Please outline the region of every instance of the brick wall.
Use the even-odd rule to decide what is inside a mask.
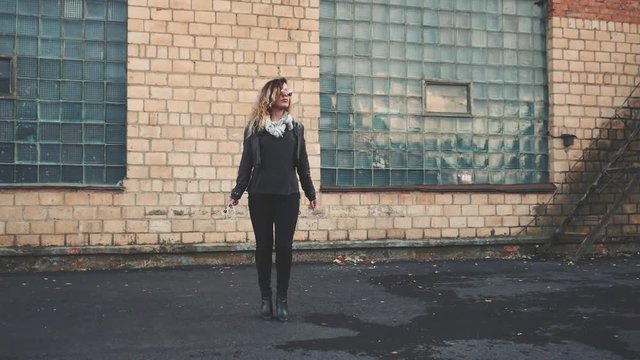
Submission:
[[[563,172],[569,169],[572,160],[577,159],[598,134],[594,133],[598,121],[613,116],[615,109],[623,103],[639,79],[640,69],[640,26],[636,24],[554,17],[551,21],[549,29],[550,45],[549,56],[549,80],[551,123],[551,133],[556,136],[562,133],[569,133],[577,136],[577,145],[568,149],[564,149],[560,140],[554,141],[553,182],[561,182],[564,176]]]
[[[312,214],[318,219],[310,218],[303,222],[310,231],[310,240],[342,240],[395,239],[452,238],[460,237],[465,238],[513,235],[532,220],[532,209],[540,202],[545,200],[547,195],[529,194],[434,193],[407,192],[390,192],[386,193],[340,194],[324,194],[321,199],[323,207],[317,214]]]
[[[538,216],[531,231],[551,231],[572,208],[606,163],[608,158],[621,144],[626,134],[620,121],[610,119],[618,113],[640,79],[640,14],[637,1],[552,1],[552,16],[548,27],[549,51],[550,133],[556,137],[562,134],[572,134],[576,136],[575,144],[565,149],[560,138],[553,139],[550,147],[552,180],[559,188],[549,205],[537,209]],[[630,195],[630,200],[607,230],[607,237],[640,233],[637,205],[640,194]],[[603,213],[602,208],[612,204],[611,193],[604,193],[584,210],[588,213]],[[586,232],[587,225],[578,224],[577,232]],[[608,21],[599,19],[615,19],[619,21]],[[634,95],[640,96],[640,91]]]
[[[319,187],[318,103],[319,81],[319,0],[232,1],[216,0],[129,0],[128,119],[128,174],[123,192],[84,190],[4,190],[0,191],[0,246],[66,246],[148,244],[245,243],[253,238],[244,197],[234,214],[224,213],[224,203],[233,185],[240,159],[242,131],[259,88],[270,78],[286,75],[295,91],[295,114],[305,122],[313,177]],[[320,208],[313,212],[302,206],[296,241],[324,241],[382,239],[466,238],[517,235],[536,218],[537,211],[551,196],[545,194],[381,192],[319,194]],[[594,134],[593,130],[602,117],[609,116],[638,80],[639,44],[638,24],[578,19],[560,11],[554,2],[554,14],[549,23],[549,75],[551,108],[550,131],[555,136],[567,131],[579,137],[576,146],[566,149],[556,140],[551,141],[552,181],[560,185]]]
[[[314,178],[319,178],[319,148],[313,144],[317,143],[318,93],[318,0],[286,1],[270,3],[243,1],[198,0],[186,1],[149,1],[129,1],[129,167],[127,191],[136,192],[136,222],[140,227],[139,238],[155,243],[166,237],[172,242],[245,242],[252,234],[245,206],[239,207],[236,216],[231,218],[221,211],[234,182],[240,157],[243,128],[247,120],[247,116],[260,88],[269,78],[286,76],[296,92],[296,114],[306,124],[310,145],[309,151]]]
[[[235,178],[240,157],[243,126],[258,90],[269,78],[287,76],[296,92],[296,114],[306,123],[312,173],[315,179],[319,178],[319,149],[317,145],[318,83],[318,0],[301,0],[265,2],[210,0],[128,0],[128,13],[128,171],[124,192],[73,190],[1,190],[0,200],[0,246],[62,246],[242,242],[251,236],[250,222],[243,206],[233,218],[222,211]]]
[[[551,16],[556,17],[566,17],[593,20],[599,20],[619,22],[640,23],[640,3],[636,0],[550,0],[549,4]]]

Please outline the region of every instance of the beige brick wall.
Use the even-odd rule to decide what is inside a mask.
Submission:
[[[319,221],[309,221],[305,226],[320,238],[309,237],[310,240],[346,240],[386,239],[465,238],[514,235],[532,220],[531,216],[533,207],[547,199],[547,195],[527,194],[438,193],[410,192],[388,192],[378,193],[367,193],[325,194],[321,196],[321,209],[308,216]]]
[[[240,206],[232,217],[223,213],[225,200],[233,185],[240,157],[243,127],[258,90],[266,80],[278,76],[290,77],[290,84],[296,91],[296,113],[307,125],[310,143],[317,142],[318,101],[313,94],[318,92],[318,20],[310,21],[305,18],[320,6],[317,1],[294,1],[280,4],[234,1],[146,1],[130,2],[129,91],[129,165],[132,170],[125,185],[128,191],[135,191],[135,200],[130,209],[131,215],[124,232],[134,233],[135,237],[120,238],[124,241],[149,244],[164,243],[198,243],[245,242],[253,238],[246,207]],[[310,151],[315,177],[318,178],[319,148],[311,146]]]
[[[129,0],[128,119],[128,174],[123,192],[92,190],[0,190],[0,246],[67,246],[148,244],[241,243],[253,240],[245,196],[233,214],[224,213],[224,202],[233,186],[240,158],[243,127],[259,88],[272,77],[286,76],[295,90],[295,113],[305,124],[313,177],[319,189],[320,148],[318,143],[319,91],[319,0],[232,1],[218,0]],[[545,194],[385,192],[319,194],[320,208],[313,212],[302,205],[296,241],[325,241],[381,239],[467,238],[517,235],[533,220],[537,209],[551,197]],[[568,151],[557,140],[551,141],[552,180],[559,184],[592,135],[594,124],[613,110],[637,79],[639,50],[638,25],[553,18],[549,28],[551,131],[554,136],[566,131],[576,134],[580,141]]]
[[[576,136],[575,144],[565,148],[559,138],[550,141],[550,152],[552,181],[558,186],[558,192],[549,205],[538,208],[535,232],[550,231],[564,218],[558,215],[567,214],[594,179],[600,166],[606,164],[604,150],[621,136],[622,122],[610,120],[622,106],[640,80],[640,24],[561,17],[555,17],[550,20],[548,34],[550,47],[548,52],[549,68],[550,132],[555,138],[562,134],[572,134]],[[607,236],[640,233],[640,228],[632,222],[638,212],[637,204],[638,194],[630,196],[630,202],[607,230]],[[610,204],[612,197],[608,192],[600,196],[603,203]],[[585,209],[586,213],[603,213],[592,205],[592,209]],[[574,229],[580,232],[587,232],[588,226]],[[639,91],[633,96],[640,96]]]
[[[269,78],[287,76],[296,92],[296,114],[306,124],[313,178],[319,179],[319,151],[317,135],[319,76],[319,43],[318,0],[260,2],[256,1],[194,0],[129,0],[128,5],[129,22],[128,73],[128,174],[123,192],[84,190],[3,190],[0,194],[0,246],[64,246],[243,242],[252,238],[250,223],[243,205],[232,218],[221,211],[234,182],[240,157],[243,127],[258,90]],[[298,235],[309,238],[307,230]]]
[[[556,17],[551,19],[548,34],[550,38],[549,67],[550,132],[555,136],[565,133],[574,134],[577,138],[576,144],[565,150],[560,139],[553,140],[551,145],[553,183],[562,183],[565,177],[565,173],[591,144],[593,139],[599,137],[598,129],[605,119],[613,116],[616,109],[621,106],[640,79],[640,26],[636,24]]]

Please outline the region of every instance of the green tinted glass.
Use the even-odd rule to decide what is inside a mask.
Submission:
[[[548,103],[545,52],[545,17],[541,7],[528,0],[360,1],[320,0],[320,107],[321,183],[330,186],[383,186],[402,185],[539,183],[548,181],[547,108]]]
[[[38,184],[117,185],[125,175],[126,155],[126,106],[127,4],[125,0],[2,0],[0,4],[0,56],[0,77],[0,185],[23,184]]]

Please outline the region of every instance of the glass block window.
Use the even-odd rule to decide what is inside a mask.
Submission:
[[[126,0],[1,0],[0,5],[0,94],[4,83],[5,66],[2,61],[4,56],[15,59],[11,69],[15,75],[15,96],[0,98],[0,186],[33,185],[118,186],[126,174],[126,91],[127,7]]]
[[[326,186],[351,187],[384,187],[410,185],[477,184],[522,184],[548,182],[546,45],[545,34],[545,10],[531,0],[351,0],[320,0],[320,105],[321,185]]]
[[[12,59],[10,58],[6,58],[0,57],[0,97],[10,96],[13,95],[13,82]]]

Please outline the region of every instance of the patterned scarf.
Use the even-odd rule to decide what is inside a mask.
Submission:
[[[275,123],[268,119],[265,129],[268,132],[273,136],[277,138],[282,138],[286,129],[290,130],[294,127],[292,123],[293,119],[289,113],[285,112],[278,122]]]

